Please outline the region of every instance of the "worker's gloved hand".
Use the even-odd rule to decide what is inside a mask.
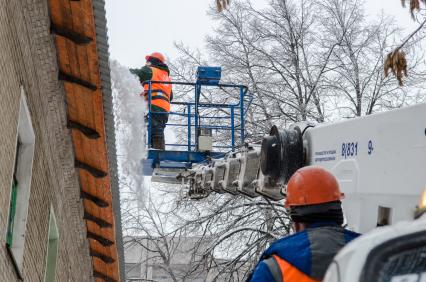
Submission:
[[[148,123],[149,119],[148,120],[148,115],[147,113],[144,117],[144,120],[146,124]]]

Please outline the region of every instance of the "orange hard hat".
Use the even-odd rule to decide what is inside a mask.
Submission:
[[[165,59],[164,55],[158,52],[155,52],[151,54],[146,56],[145,59],[148,60],[151,58],[155,58],[159,60],[163,63],[165,63],[166,59]]]
[[[339,201],[343,198],[343,194],[340,192],[339,185],[336,178],[327,170],[321,167],[313,166],[308,166],[299,169],[292,175],[287,185],[287,196],[285,204],[285,208],[293,207],[328,203],[331,202]]]

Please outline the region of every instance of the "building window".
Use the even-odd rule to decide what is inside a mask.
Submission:
[[[16,269],[21,276],[26,229],[32,172],[32,167],[34,152],[35,137],[32,125],[29,111],[27,105],[23,88],[21,88],[21,96],[18,126],[18,132],[12,183],[11,183],[9,211],[6,244],[8,250],[13,260]]]
[[[58,230],[56,222],[56,219],[53,208],[51,206],[50,214],[48,234],[47,256],[46,261],[45,282],[54,282],[55,280],[56,268],[57,256],[59,236]]]
[[[21,145],[22,145],[18,137],[18,141],[16,147],[15,161],[13,177],[12,184],[10,200],[9,213],[8,223],[7,234],[7,238],[6,243],[9,248],[12,246],[13,242],[13,229],[15,220],[16,210],[17,194],[18,190],[17,169],[17,163],[20,150]]]
[[[125,266],[126,278],[133,279],[141,278],[141,263],[125,263]]]

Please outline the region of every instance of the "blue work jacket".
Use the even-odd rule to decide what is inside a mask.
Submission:
[[[321,223],[311,225],[303,231],[285,237],[274,242],[262,255],[254,271],[247,281],[254,282],[267,282],[276,281],[276,273],[272,274],[270,264],[266,260],[270,260],[273,256],[277,256],[302,273],[314,280],[322,280],[329,265],[333,258],[342,247],[352,240],[359,236],[360,234],[347,230],[334,223]],[[295,281],[285,280],[285,277],[282,277],[282,281],[291,282],[297,282]]]

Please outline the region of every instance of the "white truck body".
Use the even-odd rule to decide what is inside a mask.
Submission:
[[[321,125],[307,129],[304,135],[308,164],[321,166],[331,170],[338,180],[345,197],[343,201],[343,207],[349,228],[360,233],[364,233],[376,227],[385,213],[389,224],[412,219],[414,209],[423,190],[426,186],[426,103],[414,106],[364,117],[326,125]]]
[[[366,281],[401,282],[426,282],[426,237],[426,214],[423,217],[415,221],[401,222],[397,224],[389,226],[377,228],[353,241],[346,246],[336,255],[325,276],[324,282],[357,282]],[[390,264],[393,256],[396,258],[405,252],[419,252],[419,255],[412,255],[408,262],[411,265],[404,265],[404,263],[393,263],[393,274],[388,272],[381,275],[379,270],[373,272],[380,277],[364,277],[366,268],[372,261],[376,261],[378,269],[386,267],[386,263]],[[385,258],[378,258],[374,256],[374,250],[386,248],[385,245],[389,243],[393,245],[392,240],[398,240],[400,244],[406,244],[408,248],[401,248],[399,251],[395,245],[393,254],[387,253]]]

